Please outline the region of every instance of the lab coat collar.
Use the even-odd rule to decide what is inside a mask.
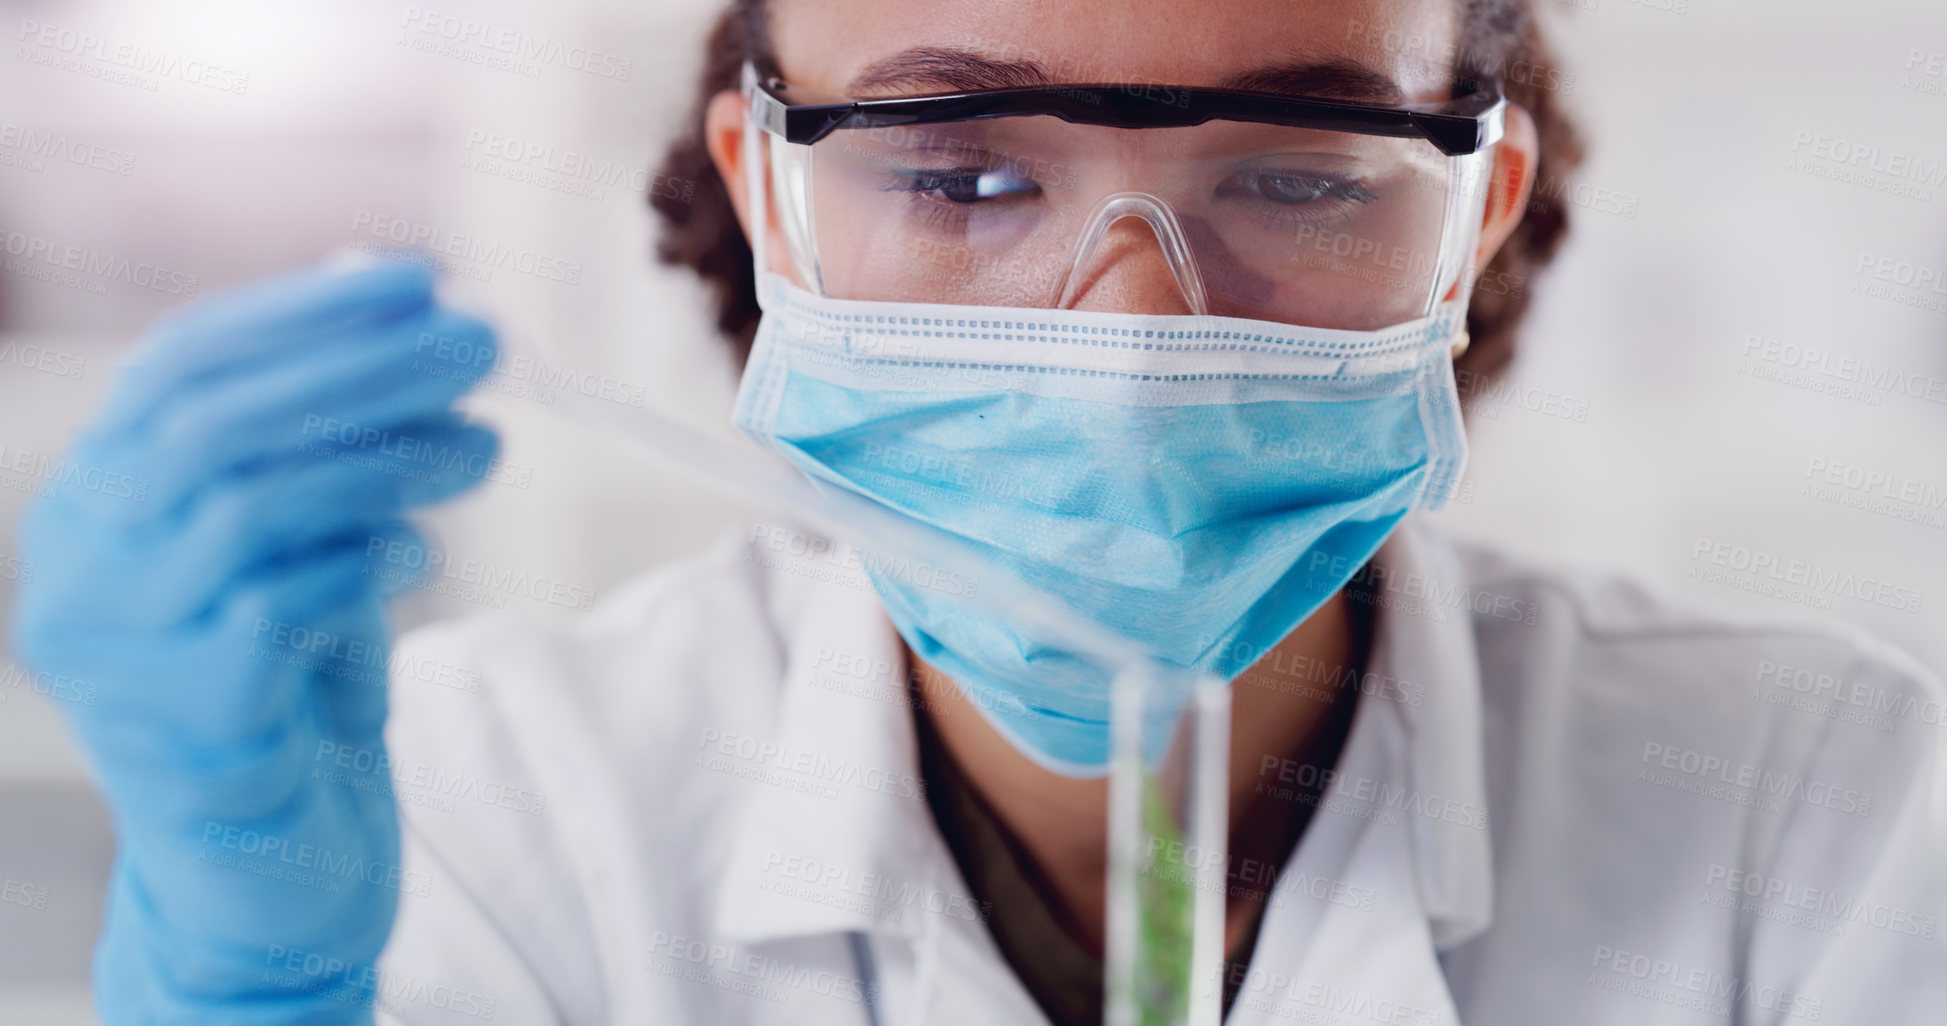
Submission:
[[[1448,539],[1417,515],[1409,517],[1382,547],[1363,580],[1378,604],[1369,670],[1382,683],[1387,677],[1417,686],[1423,700],[1385,703],[1399,721],[1408,742],[1403,766],[1413,794],[1439,797],[1448,815],[1410,815],[1415,872],[1434,944],[1444,951],[1482,932],[1490,923],[1493,905],[1492,826],[1486,797],[1480,664],[1474,631],[1475,610],[1509,606],[1473,585]]]
[[[1460,1017],[1439,956],[1487,927],[1492,904],[1492,877],[1483,768],[1478,661],[1471,629],[1475,599],[1452,551],[1433,531],[1409,520],[1348,588],[1376,601],[1375,634],[1351,731],[1296,850],[1277,879],[1251,963],[1242,976],[1231,1026],[1265,1026],[1339,1007],[1391,1009],[1387,1021],[1457,1022]]]
[[[820,767],[816,775],[833,781],[827,796],[753,782],[718,900],[718,929],[724,938],[749,942],[854,930],[916,936],[927,915],[966,916],[968,894],[930,816],[919,782],[917,746],[903,685],[903,648],[871,591],[781,572],[773,601],[778,623],[786,626],[776,742],[785,764]],[[1476,597],[1450,544],[1415,515],[1388,539],[1361,580],[1378,602],[1367,680],[1405,682],[1420,702],[1364,696],[1349,744],[1397,748],[1367,760],[1413,796],[1435,796],[1449,807],[1486,813],[1479,664],[1471,625]],[[1431,814],[1402,816],[1406,851],[1398,853],[1410,878],[1432,947],[1444,951],[1485,930],[1491,918],[1493,883],[1489,829]],[[1275,900],[1265,930],[1279,930]]]
[[[848,560],[820,555],[816,544],[805,558],[769,553],[771,592],[773,622],[782,626],[782,666],[772,755],[764,757],[765,779],[744,781],[746,800],[717,903],[717,928],[724,939],[755,943],[800,936],[857,931],[915,937],[929,915],[968,918],[978,914],[933,823],[920,776],[917,743],[904,684],[904,651],[876,596]]]

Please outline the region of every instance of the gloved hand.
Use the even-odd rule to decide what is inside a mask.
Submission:
[[[53,490],[29,515],[22,541],[39,572],[21,591],[13,646],[32,671],[67,676],[92,703],[62,702],[113,812],[120,845],[94,970],[97,1010],[104,1023],[370,1023],[377,980],[371,968],[386,941],[400,894],[438,885],[399,868],[399,828],[380,735],[387,707],[385,597],[399,582],[385,556],[414,538],[403,512],[477,485],[497,446],[490,431],[465,423],[451,406],[492,364],[494,340],[485,325],[435,305],[431,272],[403,262],[340,260],[208,299],[159,324],[133,354],[104,410],[71,451]],[[359,753],[347,773],[336,754]]]

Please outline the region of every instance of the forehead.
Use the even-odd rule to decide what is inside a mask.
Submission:
[[[1054,83],[1137,82],[1216,87],[1270,68],[1293,65],[1333,65],[1370,70],[1400,86],[1399,103],[1445,98],[1458,42],[1460,0],[771,0],[771,34],[784,75],[796,84],[828,94],[895,95],[947,91],[956,85],[910,77],[885,81],[887,67],[940,67],[939,54],[970,53],[992,61],[1040,69]],[[899,57],[916,52],[936,58],[901,61]],[[877,82],[858,89],[862,76]]]

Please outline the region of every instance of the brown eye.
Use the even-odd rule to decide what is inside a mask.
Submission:
[[[1286,174],[1250,174],[1237,184],[1256,198],[1282,205],[1296,205],[1312,202],[1333,194],[1333,183],[1314,176]]]
[[[1327,194],[1330,190],[1326,184],[1316,179],[1301,178],[1289,176],[1264,176],[1259,179],[1258,188],[1260,195],[1275,202],[1286,203],[1298,203],[1309,202]]]
[[[1029,180],[1000,170],[969,169],[938,172],[914,172],[906,189],[913,192],[930,195],[947,202],[957,204],[970,204],[991,200],[1029,197],[1039,193],[1039,187]]]

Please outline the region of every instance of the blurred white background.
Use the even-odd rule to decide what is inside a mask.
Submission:
[[[1812,0],[1542,0],[1568,72],[1561,89],[1593,144],[1576,196],[1574,239],[1539,292],[1515,375],[1478,401],[1467,499],[1442,517],[1457,531],[1557,562],[1627,573],[1696,604],[1776,616],[1841,618],[1898,643],[1937,670],[1947,666],[1947,286],[1903,290],[1874,276],[1947,275],[1947,11],[1937,0],[1881,0],[1842,7]],[[600,73],[556,63],[511,70],[419,47],[412,5],[374,0],[0,2],[0,270],[0,572],[0,616],[7,615],[20,560],[14,533],[34,478],[13,460],[58,453],[109,384],[115,358],[148,319],[182,300],[111,270],[123,261],[207,292],[362,239],[390,218],[579,268],[575,285],[477,260],[456,295],[481,306],[521,344],[576,367],[646,388],[649,403],[723,433],[735,376],[692,280],[654,265],[646,173],[687,111],[714,0],[454,3],[433,9],[612,55]],[[532,469],[530,486],[491,485],[435,517],[434,534],[451,549],[594,590],[694,548],[736,520],[736,505],[708,483],[513,398],[486,396],[480,408],[503,428],[508,463]],[[87,1022],[86,962],[113,840],[53,710],[12,674],[0,680],[0,877],[47,890],[44,909],[0,902],[0,1023]],[[1690,577],[1700,546],[1731,545],[1922,593],[1918,613],[1831,594],[1809,605]],[[49,277],[23,248],[37,241],[86,249],[111,271]],[[407,623],[478,610],[458,600],[418,595],[401,613]],[[136,55],[133,69],[69,51],[83,35]],[[518,171],[502,138],[548,150]],[[1848,469],[1884,480],[1893,497],[1845,484]],[[585,176],[554,171],[573,153]]]

